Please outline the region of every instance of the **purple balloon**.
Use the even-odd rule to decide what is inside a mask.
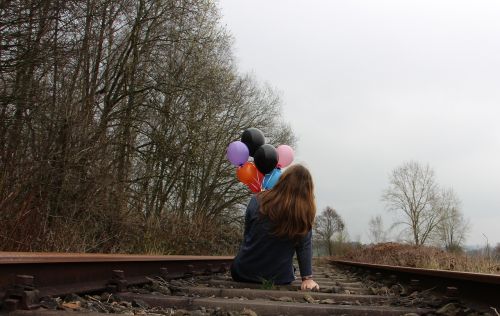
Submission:
[[[243,165],[248,160],[249,156],[249,150],[248,148],[243,142],[239,141],[235,141],[230,144],[229,145],[227,149],[227,155],[226,155],[228,159],[233,165],[238,166]]]

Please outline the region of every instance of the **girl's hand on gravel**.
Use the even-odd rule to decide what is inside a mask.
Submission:
[[[312,279],[309,279],[302,281],[301,288],[301,290],[318,290],[320,289],[318,284]]]

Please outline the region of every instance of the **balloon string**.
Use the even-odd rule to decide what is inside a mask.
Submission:
[[[257,176],[256,178],[254,175],[253,180],[254,181],[250,183],[250,187],[251,185],[254,189],[258,189],[261,188],[261,184],[259,183],[260,181],[259,182],[259,177]],[[258,182],[259,184],[257,184]]]
[[[262,189],[254,183],[252,183],[249,185],[251,189],[257,190],[261,189],[260,190]]]
[[[261,182],[260,181],[259,177],[260,178],[258,175],[257,177],[253,177],[253,180],[257,182]]]

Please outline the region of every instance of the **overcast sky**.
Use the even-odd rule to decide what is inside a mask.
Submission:
[[[384,1],[369,0],[363,1],[222,0],[218,2],[223,16],[221,21],[234,36],[234,54],[241,71],[253,73],[258,81],[268,83],[282,94],[284,116],[298,137],[296,162],[302,162],[310,168],[315,181],[318,211],[332,205],[345,219],[351,239],[368,242],[368,222],[371,216],[381,214],[387,227],[392,223],[394,216],[385,209],[380,197],[388,184],[389,172],[403,163],[412,160],[429,165],[434,169],[437,182],[444,187],[452,188],[461,200],[463,213],[471,222],[472,228],[467,241],[469,245],[485,245],[485,234],[493,246],[500,238],[500,1],[456,1],[406,1],[402,0]]]

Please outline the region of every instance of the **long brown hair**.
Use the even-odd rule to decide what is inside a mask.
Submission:
[[[312,178],[310,172],[303,165],[293,165],[283,172],[279,180],[276,184],[273,189],[263,192],[259,194],[261,216],[267,216],[274,225],[274,234],[279,237],[287,237],[291,239],[295,239],[299,237],[303,237],[311,230],[315,216],[316,208],[313,189],[314,190]]]

